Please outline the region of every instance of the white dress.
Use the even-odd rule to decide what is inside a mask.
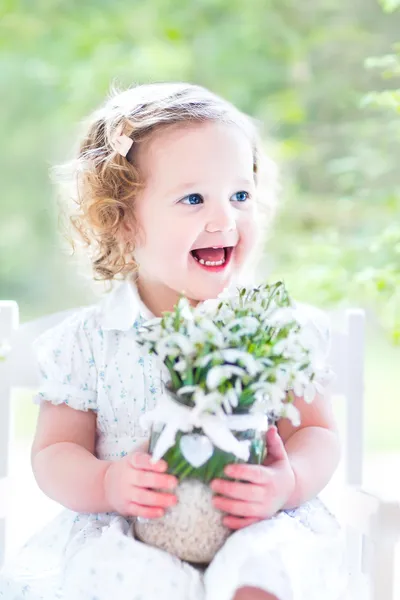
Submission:
[[[206,570],[190,565],[163,551],[146,545],[132,537],[130,522],[116,513],[80,514],[65,509],[41,531],[29,540],[17,556],[0,571],[0,598],[7,600],[178,600],[230,600],[238,587],[245,585],[259,586],[283,600],[337,600],[343,598],[347,580],[343,533],[334,518],[317,497],[297,509],[280,512],[274,517],[233,533]],[[142,413],[154,407],[157,399],[163,393],[161,373],[154,358],[144,354],[135,341],[135,333],[140,323],[151,316],[139,298],[135,286],[125,281],[99,304],[82,309],[38,339],[36,346],[43,382],[35,402],[50,401],[55,404],[65,403],[77,410],[94,410],[97,415],[96,456],[101,459],[118,460],[148,438],[149,432],[140,427],[139,418]],[[321,361],[326,355],[329,334],[326,317],[316,309],[304,306],[304,313],[321,349]]]

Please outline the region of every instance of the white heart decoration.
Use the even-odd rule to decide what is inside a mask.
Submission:
[[[198,434],[183,435],[180,441],[180,448],[183,456],[191,465],[197,468],[206,463],[211,457],[214,451],[214,447],[208,437]]]

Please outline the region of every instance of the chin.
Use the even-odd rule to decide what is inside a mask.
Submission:
[[[189,298],[196,301],[200,302],[211,299],[217,298],[219,294],[223,292],[230,284],[231,280],[230,279],[224,282],[220,282],[210,283],[205,285],[199,286],[193,286],[190,293],[188,293]]]

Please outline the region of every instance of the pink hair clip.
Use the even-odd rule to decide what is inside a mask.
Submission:
[[[122,156],[126,157],[129,151],[133,144],[133,140],[128,136],[133,132],[133,127],[129,125],[125,125],[124,123],[120,123],[113,133],[111,137],[111,144],[114,150]]]

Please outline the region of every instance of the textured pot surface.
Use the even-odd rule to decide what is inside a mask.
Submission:
[[[213,506],[212,501],[213,493],[209,486],[196,479],[186,479],[179,484],[175,492],[178,498],[178,504],[168,509],[163,517],[159,519],[147,519],[137,518],[133,526],[136,537],[149,545],[155,546],[172,554],[185,561],[197,563],[209,563],[232,532],[222,524],[223,514]]]

